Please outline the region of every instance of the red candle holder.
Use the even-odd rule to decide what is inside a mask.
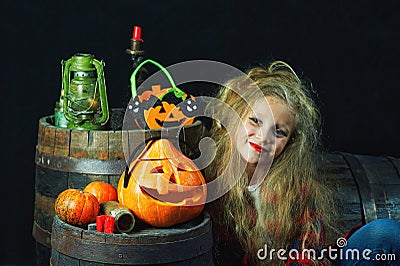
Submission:
[[[96,231],[99,232],[103,232],[104,230],[104,225],[106,216],[104,215],[100,215],[102,216],[97,216],[96,219]]]
[[[141,56],[145,53],[144,52],[141,48],[141,44],[145,41],[142,38],[142,31],[141,27],[137,26],[134,26],[132,32],[132,37],[130,40],[131,44],[130,48],[126,50],[126,54],[127,53],[133,56]]]
[[[132,32],[132,39],[134,40],[138,40],[143,42],[143,39],[141,37],[141,27],[137,26],[134,26],[134,28]]]
[[[107,234],[112,234],[114,231],[114,225],[115,219],[113,216],[101,215],[96,217],[96,231],[99,232],[103,232]]]
[[[105,217],[104,226],[104,233],[108,234],[112,234],[114,231],[114,224],[115,218],[112,216],[107,216]]]

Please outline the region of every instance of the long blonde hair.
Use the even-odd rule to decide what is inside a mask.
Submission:
[[[252,99],[251,95],[257,86],[262,92],[265,97],[270,96],[286,105],[295,117],[295,129],[283,152],[274,160],[268,173],[268,177],[261,183],[259,193],[261,203],[253,220],[249,218],[249,212],[254,209],[246,193],[249,179],[244,172],[232,189],[219,199],[209,205],[209,209],[213,207],[214,220],[223,228],[227,228],[235,237],[254,264],[262,262],[256,259],[257,249],[263,248],[265,244],[272,248],[288,248],[293,241],[299,237],[300,231],[307,235],[314,231],[319,242],[322,231],[322,223],[329,225],[334,212],[324,212],[321,220],[312,218],[312,213],[321,212],[332,207],[332,203],[330,191],[318,178],[317,166],[314,157],[319,150],[320,144],[320,129],[321,123],[320,114],[311,96],[309,87],[299,79],[295,72],[286,62],[276,61],[265,67],[257,67],[248,71],[247,75],[250,79],[242,77],[230,80],[221,89],[217,98],[230,106],[243,118],[250,113],[250,107],[253,103],[245,102],[243,98]],[[228,132],[216,124],[211,128],[210,135],[215,141],[217,149],[216,160],[206,172],[207,177],[219,176],[222,171],[227,171],[229,176],[234,176],[243,171],[235,168],[241,163],[233,163],[229,170],[227,166],[234,156],[229,156],[232,152],[232,144]],[[239,95],[230,88],[246,88],[242,91],[245,95]]]

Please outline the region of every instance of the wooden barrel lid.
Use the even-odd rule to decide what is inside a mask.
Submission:
[[[106,234],[94,231],[85,230],[65,223],[55,216],[53,224],[52,239],[52,261],[58,261],[57,254],[64,255],[79,260],[116,265],[135,265],[168,263],[187,260],[200,256],[207,253],[211,254],[212,242],[212,236],[210,216],[206,213],[203,213],[196,218],[186,223],[169,228],[144,228],[139,230],[135,230],[128,234]]]

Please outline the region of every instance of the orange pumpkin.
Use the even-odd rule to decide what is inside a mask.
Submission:
[[[57,198],[55,202],[55,212],[60,219],[69,224],[81,227],[85,227],[86,225],[95,221],[100,209],[100,205],[96,197],[90,193],[82,191],[75,189],[67,189],[60,193]]]
[[[99,181],[95,181],[90,183],[85,187],[83,191],[88,192],[94,195],[98,200],[99,204],[100,204],[107,201],[117,201],[117,190],[110,184],[103,182]]]
[[[121,204],[131,209],[138,218],[151,225],[157,227],[167,227],[190,220],[200,214],[204,207],[206,196],[206,186],[204,178],[200,171],[192,161],[177,150],[169,140],[165,139],[160,139],[149,142],[144,150],[134,162],[130,165],[129,176],[125,171],[121,176],[118,186],[118,199]]]

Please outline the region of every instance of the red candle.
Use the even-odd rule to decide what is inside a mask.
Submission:
[[[114,224],[115,218],[112,216],[107,216],[105,217],[104,226],[104,233],[108,234],[112,234],[114,231]]]
[[[138,40],[143,41],[141,37],[141,27],[137,26],[134,26],[133,33],[133,37],[132,35],[133,40]]]
[[[106,216],[104,215],[100,215],[102,216],[97,216],[96,219],[96,231],[99,232],[103,232],[105,220]]]

